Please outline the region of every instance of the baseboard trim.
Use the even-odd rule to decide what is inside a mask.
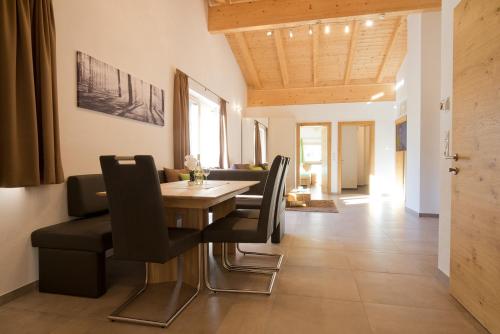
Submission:
[[[410,214],[414,216],[419,217],[419,213],[416,211],[407,207],[405,207],[405,211]]]
[[[414,216],[417,217],[424,218],[422,217],[439,218],[439,214],[429,213],[421,213],[407,207],[405,207],[405,211]]]
[[[429,213],[419,213],[419,215],[418,213],[419,217],[426,217],[435,218],[439,218],[439,214]]]
[[[30,283],[12,291],[1,296],[0,297],[0,306],[1,306],[21,296],[38,289],[38,281],[33,281],[35,282]]]
[[[448,289],[449,289],[450,285],[450,280],[449,276],[442,271],[438,268],[436,268],[436,270],[435,275],[438,281],[442,284]]]

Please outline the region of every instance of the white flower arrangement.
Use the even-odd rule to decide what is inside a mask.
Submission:
[[[197,158],[195,156],[191,155],[186,155],[185,158],[184,164],[190,171],[194,171],[196,169],[198,162]]]

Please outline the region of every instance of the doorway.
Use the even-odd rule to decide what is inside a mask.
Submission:
[[[370,194],[370,185],[374,172],[375,121],[360,121],[358,122],[339,122],[338,129],[338,193]]]
[[[327,194],[331,193],[331,123],[324,122],[318,123],[297,123],[296,157],[298,157],[296,167],[296,184],[300,187],[309,189],[312,195],[316,194],[319,198],[323,194]]]

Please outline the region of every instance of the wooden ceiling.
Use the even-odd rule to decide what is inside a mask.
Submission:
[[[407,43],[407,11],[385,14],[371,14],[327,19],[323,18],[310,22],[310,16],[294,17],[299,23],[290,22],[289,16],[283,19],[273,16],[264,21],[255,22],[255,26],[244,22],[243,15],[231,25],[224,21],[224,32],[248,85],[248,106],[259,106],[351,102],[367,102],[372,100],[374,95],[381,95],[376,101],[395,100],[394,86],[397,72],[406,55]],[[260,8],[262,16],[266,16],[264,8],[281,5],[298,6],[304,3],[324,3],[324,0],[256,0],[252,1],[226,0],[210,0],[213,7],[209,8],[209,29],[218,23],[211,20],[210,10],[217,9],[213,17],[217,18],[226,10],[241,6],[248,11],[255,5],[261,6],[267,3],[267,7]],[[365,4],[376,3],[380,4],[382,1],[363,0]],[[330,7],[336,0],[328,0],[326,7]],[[367,19],[373,21],[372,27],[366,24]],[[323,16],[331,16],[336,14],[330,11]],[[386,0],[386,2],[393,2],[402,0]],[[414,4],[423,0],[412,0]],[[239,14],[233,10],[232,15]]]

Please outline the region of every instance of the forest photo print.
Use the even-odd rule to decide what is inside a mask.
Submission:
[[[162,126],[164,125],[164,91],[156,86],[134,77],[129,74],[79,51],[77,53],[77,103],[78,107],[136,120]]]

